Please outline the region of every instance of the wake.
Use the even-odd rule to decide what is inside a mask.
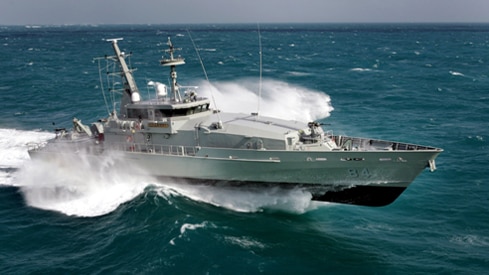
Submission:
[[[25,131],[13,129],[0,129],[0,152],[2,152],[0,156],[0,185],[13,185],[12,176],[24,163],[30,159],[27,150],[27,143],[42,143],[54,137],[54,134],[40,131]]]

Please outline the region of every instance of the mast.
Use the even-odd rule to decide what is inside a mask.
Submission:
[[[165,59],[165,58],[160,61],[161,66],[169,66],[170,68],[171,88],[172,100],[175,102],[181,102],[182,100],[177,81],[177,77],[176,66],[185,64],[184,58],[178,57],[174,58],[174,51],[177,50],[182,50],[179,48],[174,48],[170,38],[169,36],[167,44],[170,48],[164,51],[168,53],[169,53],[169,58]]]
[[[125,60],[126,55],[120,51],[118,46],[117,41],[124,39],[122,38],[118,38],[114,39],[107,39],[108,42],[112,42],[112,45],[115,53],[115,57],[120,65],[121,69],[121,75],[124,81],[124,90],[121,102],[120,112],[123,116],[127,116],[126,106],[127,104],[139,102],[140,100],[140,95],[135,81],[132,74],[133,70],[129,68]]]

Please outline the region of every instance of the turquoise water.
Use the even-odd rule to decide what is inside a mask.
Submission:
[[[489,188],[487,184],[489,157],[488,143],[489,133],[489,25],[328,25],[260,25],[263,50],[263,91],[260,112],[282,117],[295,116],[320,120],[336,133],[396,140],[440,147],[446,150],[437,158],[437,172],[424,171],[395,202],[387,207],[375,208],[309,202],[303,193],[272,190],[257,194],[249,190],[233,190],[179,185],[128,175],[121,171],[88,171],[83,161],[59,167],[34,165],[29,161],[26,143],[47,140],[54,127],[70,127],[71,118],[76,117],[87,123],[105,116],[107,111],[99,84],[98,66],[93,58],[113,53],[105,38],[125,37],[119,44],[124,51],[133,53],[131,60],[139,87],[144,91],[149,80],[167,81],[167,71],[157,65],[169,35],[188,63],[179,70],[180,83],[202,85],[205,78],[187,28],[198,48],[211,83],[218,89],[216,105],[222,110],[242,108],[254,112],[258,106],[251,99],[259,84],[259,42],[256,25],[126,26],[80,26],[0,27],[0,60],[3,68],[0,87],[0,273],[8,273],[286,273],[449,273],[480,274],[489,271]]]

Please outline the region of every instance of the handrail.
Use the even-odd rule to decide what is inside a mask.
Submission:
[[[105,144],[104,147],[113,150],[126,151],[142,153],[155,154],[167,155],[186,156],[195,156],[200,149],[200,147],[196,146],[167,145],[160,145],[137,143],[112,143],[108,144]]]

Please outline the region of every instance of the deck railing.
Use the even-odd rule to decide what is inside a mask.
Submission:
[[[71,143],[72,146],[68,146],[64,141],[59,143],[53,143],[49,144],[45,143],[29,143],[27,146],[29,151],[40,151],[40,150],[53,152],[57,152],[65,150],[90,153],[101,152],[105,150],[132,152],[152,154],[184,156],[195,156],[201,147],[195,146],[162,145],[152,145],[136,143],[126,143],[122,142],[118,143],[107,143],[98,145],[93,142],[81,143]]]
[[[125,151],[153,154],[169,155],[184,156],[195,156],[200,149],[200,147],[196,146],[190,146],[168,145],[155,145],[135,143],[113,143],[109,144],[105,144],[104,148],[112,150]]]
[[[341,136],[335,136],[338,145],[342,150],[351,151],[360,151],[367,150],[365,151],[378,150],[405,151],[436,150],[437,148],[420,145],[405,143],[387,141],[383,140],[369,139],[353,137]]]

